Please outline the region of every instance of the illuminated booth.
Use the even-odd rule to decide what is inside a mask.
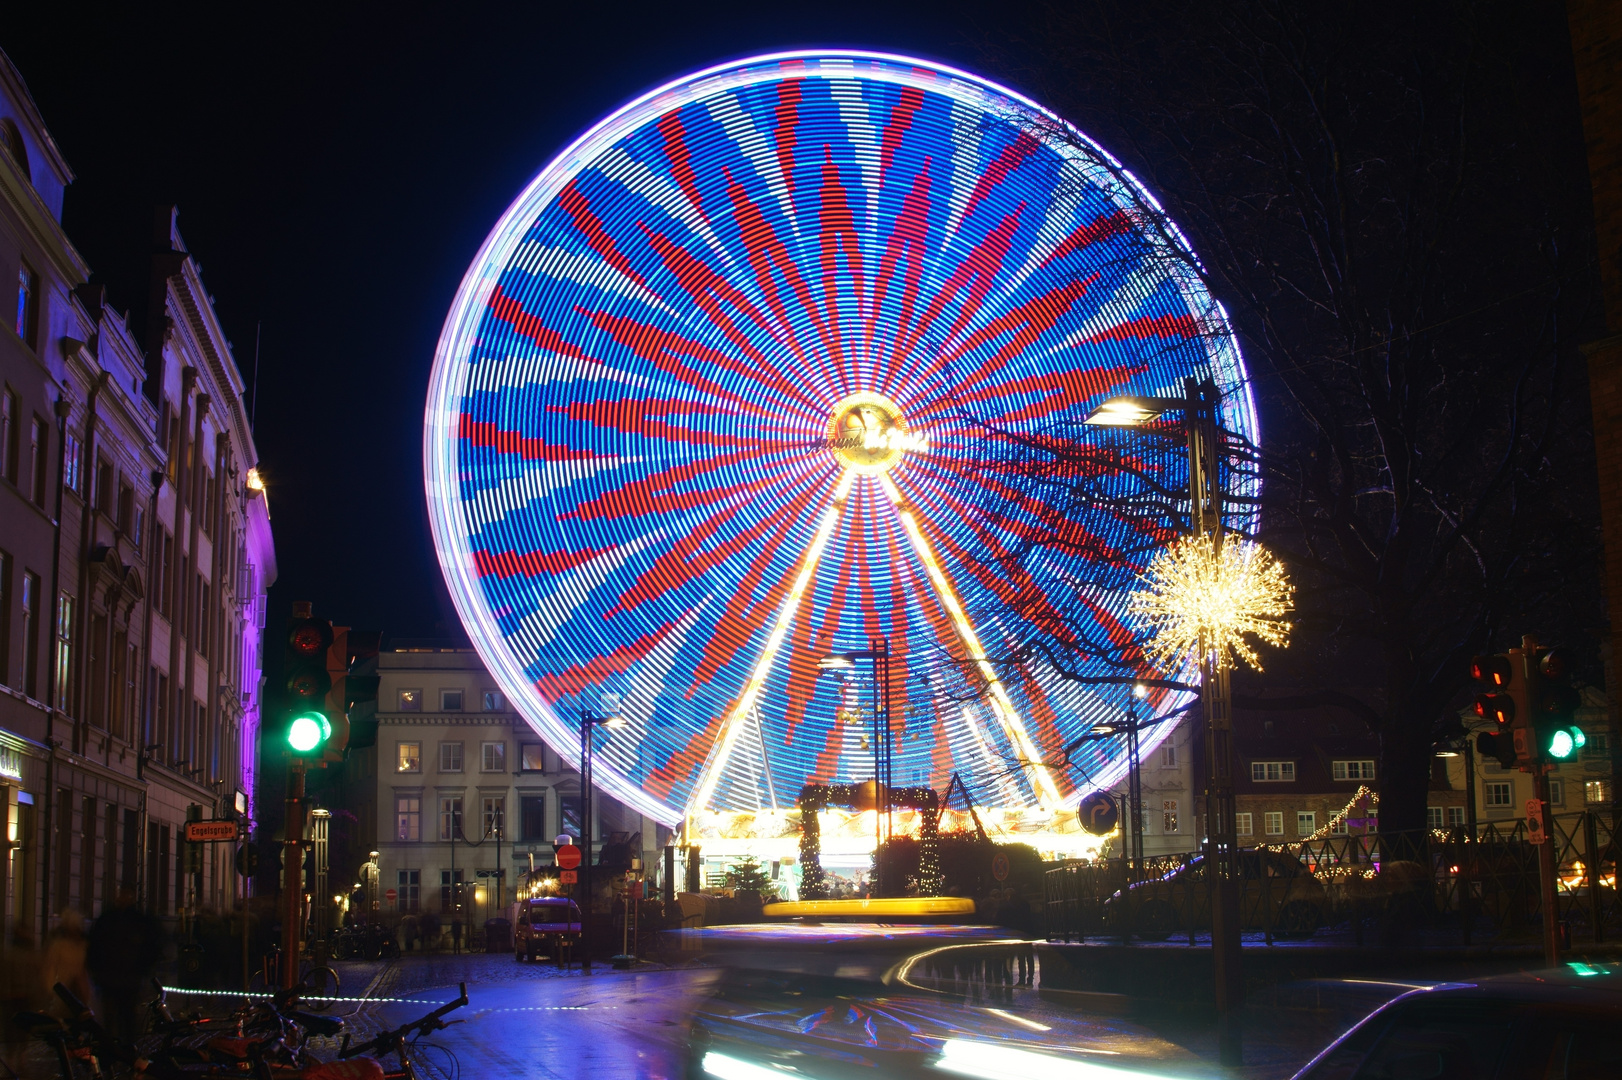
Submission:
[[[1021,542],[1021,521],[978,512],[977,488],[999,481],[985,465],[988,431],[1035,434],[1118,394],[1166,394],[1188,376],[1214,379],[1223,392],[1223,426],[1251,439],[1257,434],[1243,368],[1221,312],[1185,262],[1142,225],[1154,201],[1109,155],[1030,101],[972,75],[915,59],[861,53],[782,53],[706,70],[653,91],[605,118],[540,171],[496,224],[463,280],[438,345],[426,414],[426,490],[442,570],[474,645],[513,703],[557,753],[578,761],[581,711],[611,702],[626,726],[596,736],[596,785],[629,807],[674,827],[713,857],[745,853],[792,869],[802,831],[795,799],[804,786],[872,779],[881,748],[894,785],[943,791],[956,775],[992,837],[1027,841],[1048,856],[1090,854],[1099,842],[1079,828],[1074,807],[1086,791],[1119,783],[1127,764],[1121,739],[1088,741],[1082,769],[1061,767],[1062,749],[1120,710],[1119,693],[1067,680],[1038,664],[1010,673],[995,661],[1035,632],[1012,596],[1059,596],[1080,574],[1055,551],[1018,582],[996,572],[998,550]],[[865,867],[879,811],[828,807],[819,820],[825,869]],[[1064,601],[1101,641],[1126,642],[1126,589]],[[828,654],[879,642],[887,650],[885,726],[875,724],[873,670],[819,668]],[[1131,527],[1103,508],[1083,523],[1109,550]],[[1187,704],[1182,694],[1156,691],[1147,705],[1162,715]],[[918,810],[891,812],[896,831],[918,831]],[[1166,734],[1149,728],[1145,754]]]

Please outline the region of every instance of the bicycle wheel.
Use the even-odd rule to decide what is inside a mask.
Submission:
[[[304,1004],[313,1011],[324,1011],[332,1006],[332,999],[339,994],[340,978],[333,968],[325,966],[309,966],[302,972],[301,983],[305,988]]]
[[[454,1053],[447,1048],[436,1043],[418,1041],[413,1044],[410,1051],[410,1067],[417,1080],[459,1080],[459,1062]]]

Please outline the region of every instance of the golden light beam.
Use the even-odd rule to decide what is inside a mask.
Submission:
[[[814,575],[817,564],[838,526],[856,475],[854,469],[846,468],[834,489],[832,499],[803,558],[800,570],[780,609],[776,620],[748,681],[729,714],[720,736],[713,746],[700,775],[700,781],[685,805],[683,818],[691,818],[693,812],[707,807],[727,763],[742,733]]]
[[[1063,802],[1051,774],[1025,727],[995,668],[985,659],[985,651],[956,593],[937,561],[902,493],[888,475],[879,473],[878,478],[893,505],[914,549],[928,576],[943,607],[947,612],[967,653],[973,660],[986,684],[992,707],[1022,765],[1031,768],[1034,789],[1048,800],[1050,809],[1057,809]]]

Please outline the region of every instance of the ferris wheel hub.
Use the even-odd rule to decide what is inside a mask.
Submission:
[[[827,446],[841,464],[858,473],[875,475],[887,472],[910,450],[922,451],[927,448],[927,437],[909,430],[900,406],[888,397],[871,391],[862,391],[847,396],[833,407],[827,434]]]

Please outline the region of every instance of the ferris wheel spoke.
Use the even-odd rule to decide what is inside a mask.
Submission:
[[[834,489],[831,501],[801,561],[799,571],[785,599],[748,680],[732,708],[701,771],[685,808],[684,817],[706,807],[755,706],[816,571],[817,564],[837,529],[856,474],[847,468],[842,473]]]
[[[1001,678],[986,657],[984,648],[951,583],[940,566],[914,514],[900,490],[887,474],[877,477],[896,511],[916,555],[923,566],[939,601],[950,617],[965,649],[985,683],[992,710],[1001,724],[1022,765],[1030,767],[1033,789],[1055,809],[1061,800],[1060,793],[1039,751],[1032,740]]]

